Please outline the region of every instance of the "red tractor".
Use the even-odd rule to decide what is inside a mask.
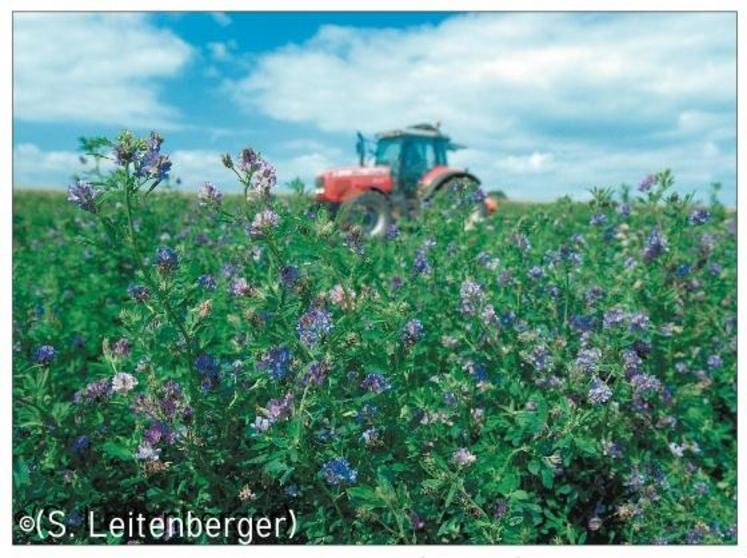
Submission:
[[[325,170],[316,179],[315,197],[317,201],[329,205],[344,225],[358,225],[367,235],[378,236],[384,234],[392,221],[404,217],[413,217],[436,200],[444,199],[458,193],[471,204],[467,226],[482,218],[486,213],[495,209],[494,200],[486,199],[479,187],[480,181],[468,171],[447,166],[447,152],[461,148],[440,131],[439,127],[427,124],[419,124],[405,128],[377,134],[374,149],[368,149],[369,142],[359,133],[356,148],[359,158],[359,165]],[[373,164],[366,165],[367,155],[373,155]]]

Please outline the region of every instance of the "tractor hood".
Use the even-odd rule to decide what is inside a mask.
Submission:
[[[386,166],[349,166],[324,170],[317,176],[315,193],[317,200],[340,203],[367,190],[377,190],[383,193],[391,192],[393,183],[390,167]]]
[[[321,176],[332,177],[338,178],[339,177],[364,176],[382,176],[390,174],[390,168],[387,166],[348,166],[344,167],[339,167],[322,171]]]

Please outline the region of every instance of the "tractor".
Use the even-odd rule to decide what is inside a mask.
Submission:
[[[364,234],[374,237],[384,235],[395,220],[415,217],[438,201],[447,200],[451,203],[458,198],[461,205],[470,204],[464,226],[470,227],[495,208],[494,200],[486,199],[479,187],[480,181],[468,171],[447,166],[447,153],[464,147],[451,142],[450,138],[441,132],[439,125],[419,124],[404,128],[380,133],[372,143],[359,132],[356,147],[359,165],[325,170],[317,176],[315,184],[315,198],[317,202],[327,205],[336,215],[343,226],[359,226]]]

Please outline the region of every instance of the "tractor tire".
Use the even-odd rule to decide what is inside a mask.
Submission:
[[[484,220],[488,214],[484,196],[479,189],[479,182],[469,177],[459,176],[447,180],[426,197],[423,204],[426,211],[437,211],[445,220],[462,219],[466,231],[474,228],[476,224]]]
[[[389,202],[385,196],[379,193],[368,191],[344,202],[341,206],[337,217],[338,221],[343,228],[359,227],[364,235],[371,237],[379,237],[384,235],[392,222],[392,215]]]

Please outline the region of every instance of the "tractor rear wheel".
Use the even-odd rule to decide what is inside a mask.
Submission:
[[[376,192],[368,191],[344,202],[341,206],[338,215],[338,222],[345,228],[356,226],[367,236],[374,237],[384,236],[392,220],[391,209],[387,198],[383,195]]]
[[[488,213],[485,203],[485,197],[477,181],[469,177],[459,176],[448,179],[424,199],[423,205],[426,213],[431,214],[437,214],[447,221],[459,220],[463,222],[465,230],[473,229],[475,224],[485,219]]]

